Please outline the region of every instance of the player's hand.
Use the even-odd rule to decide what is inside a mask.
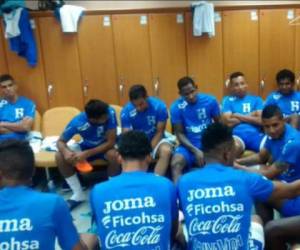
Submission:
[[[68,151],[64,152],[64,159],[70,164],[74,164],[75,160],[75,152],[67,150]]]
[[[202,151],[200,150],[196,150],[194,153],[196,160],[197,165],[199,166],[203,166],[205,163],[204,159],[204,155]]]
[[[239,163],[238,160],[235,160],[233,166],[238,169],[244,169],[248,167],[246,166],[245,166]]]
[[[78,162],[86,160],[89,156],[88,155],[86,151],[82,151],[80,152],[75,152],[74,158],[75,162]]]

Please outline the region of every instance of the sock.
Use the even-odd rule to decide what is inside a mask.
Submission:
[[[68,184],[70,187],[73,193],[73,195],[69,198],[72,200],[81,201],[85,200],[85,196],[82,190],[82,189],[81,185],[77,176],[77,174],[75,174],[65,179]]]

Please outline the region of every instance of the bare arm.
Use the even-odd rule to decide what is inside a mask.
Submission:
[[[31,130],[33,123],[33,119],[30,117],[25,117],[19,122],[0,122],[0,127],[5,129],[11,132],[28,132]]]
[[[299,115],[295,114],[290,116],[289,116],[287,120],[288,120],[288,121],[291,125],[293,127],[297,129],[298,129],[299,119]]]
[[[249,166],[257,164],[266,164],[268,161],[270,157],[270,155],[268,151],[264,148],[262,149],[261,149],[259,153],[254,154],[247,157],[241,158],[236,160],[237,163],[243,165]]]
[[[256,111],[250,114],[251,115],[246,115],[238,114],[236,113],[232,114],[232,117],[237,119],[242,122],[248,123],[261,126],[261,111]]]
[[[166,122],[158,122],[156,128],[156,132],[154,136],[151,141],[151,145],[153,149],[154,149],[159,142],[163,136],[165,130],[166,124]]]
[[[179,142],[189,150],[194,153],[194,152],[199,151],[189,140],[185,135],[184,132],[183,128],[181,124],[175,124],[174,127],[175,135],[176,135]]]
[[[234,117],[233,117],[232,113],[226,112],[228,113],[223,113],[221,119],[222,123],[223,123],[230,127],[233,127],[239,124],[240,122],[240,120],[238,118]]]
[[[282,199],[292,199],[300,195],[300,180],[298,180],[291,183],[284,183],[277,181],[275,181],[273,182],[274,186],[273,192],[270,198],[268,199],[271,201]]]

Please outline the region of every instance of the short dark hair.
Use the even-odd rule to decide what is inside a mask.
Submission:
[[[283,119],[283,114],[280,108],[276,105],[272,105],[274,104],[265,106],[263,110],[262,111],[262,119],[269,119],[275,116],[280,117],[278,118]]]
[[[280,70],[276,75],[276,80],[278,84],[281,80],[288,79],[292,82],[295,82],[295,75],[291,70],[287,69],[282,69],[284,70]]]
[[[233,142],[232,131],[232,129],[226,125],[218,122],[217,123],[213,123],[209,125],[208,126],[203,132],[202,137],[202,147],[204,152],[208,152],[212,150],[217,148],[220,145],[224,143]]]
[[[230,78],[229,76],[230,79],[230,83],[234,78],[240,77],[240,76],[244,77],[244,74],[242,72],[236,71],[238,72],[232,72],[234,73],[230,74]]]
[[[7,74],[3,74],[1,75],[0,76],[0,83],[4,82],[5,81],[10,81],[8,80],[14,81],[13,77],[11,75]]]
[[[6,140],[0,143],[0,169],[4,177],[10,179],[15,180],[26,181],[31,179],[33,175],[34,171],[34,155],[32,149],[27,141],[11,140]]]
[[[191,83],[191,84],[195,86],[195,82],[194,81],[191,77],[187,76],[180,78],[177,83],[178,90],[180,91],[182,88]]]
[[[142,85],[141,84],[137,84],[135,85],[134,85],[130,88],[129,93],[129,97],[131,101],[134,100],[136,100],[140,98],[146,98],[147,96],[147,92],[146,88]]]
[[[145,133],[141,131],[132,130],[132,131],[125,132],[125,133],[121,135],[118,144],[118,151],[122,158],[126,160],[143,160],[147,157],[146,156],[150,154],[152,150],[150,142]]]
[[[106,114],[108,114],[108,110],[109,106],[108,104],[100,100],[96,99],[91,99],[85,106],[85,110],[86,114],[89,119],[96,119],[101,117]]]

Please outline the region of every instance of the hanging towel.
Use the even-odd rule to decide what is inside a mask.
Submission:
[[[192,7],[194,7],[193,22],[193,32],[194,36],[202,36],[203,33],[208,33],[208,36],[211,37],[215,36],[215,30],[214,11],[214,7],[212,3],[208,3],[204,1],[200,1],[192,4]]]
[[[5,38],[10,38],[18,36],[21,34],[19,27],[19,23],[21,15],[22,9],[23,8],[18,8],[13,10],[9,13],[4,13],[3,16],[5,24]]]
[[[37,50],[35,38],[31,27],[30,19],[28,11],[26,9],[22,9],[20,17],[19,22],[20,35],[12,38],[9,38],[9,45],[11,50],[15,52],[20,56],[26,58],[27,62],[28,62],[29,66],[33,67],[36,66],[37,62]]]
[[[83,13],[83,12],[85,9],[85,8],[77,6],[68,5],[64,5],[59,9],[60,19],[63,33],[64,32],[77,32],[78,22]]]

